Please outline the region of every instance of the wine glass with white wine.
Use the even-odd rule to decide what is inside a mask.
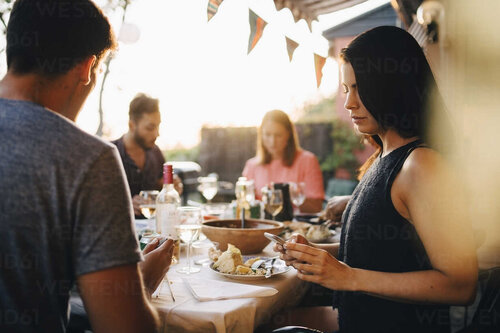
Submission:
[[[191,245],[198,237],[200,233],[201,229],[202,216],[200,207],[193,207],[185,206],[183,207],[179,207],[178,210],[179,223],[176,227],[177,234],[181,241],[187,244],[187,266],[184,266],[177,269],[177,272],[185,274],[190,274],[199,272],[200,268],[191,266],[191,259],[190,257]]]
[[[275,220],[276,216],[282,211],[283,207],[283,195],[281,190],[279,189],[274,189],[270,188],[272,189],[267,189],[267,191],[262,192],[262,198],[265,205],[265,211],[272,215],[272,219]]]
[[[139,195],[141,202],[139,207],[143,216],[147,219],[151,219],[155,217],[156,209],[156,199],[159,193],[159,191],[155,190],[142,190],[144,191],[140,191]]]

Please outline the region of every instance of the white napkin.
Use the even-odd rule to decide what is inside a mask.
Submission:
[[[208,301],[241,298],[264,297],[272,296],[279,292],[278,290],[268,287],[263,287],[237,283],[232,283],[215,280],[192,278],[182,278],[183,282],[197,300],[202,301]]]

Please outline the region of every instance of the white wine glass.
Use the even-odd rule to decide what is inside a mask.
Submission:
[[[191,266],[191,260],[190,256],[191,246],[193,242],[197,239],[200,233],[201,227],[202,218],[201,209],[198,207],[183,206],[178,208],[179,223],[176,227],[177,234],[181,241],[187,244],[187,266],[179,267],[177,270],[177,272],[185,274],[190,274],[199,272],[200,268]]]
[[[275,217],[282,211],[283,207],[283,195],[281,190],[279,189],[269,189],[266,191],[262,192],[262,198],[265,205],[265,211],[272,215],[272,219],[275,220]]]
[[[293,203],[297,208],[301,206],[305,201],[306,197],[305,192],[305,183],[303,182],[296,183],[292,182],[289,184],[290,192],[290,196]]]
[[[214,198],[218,191],[218,189],[217,178],[212,176],[209,176],[205,177],[199,177],[197,181],[201,184],[198,187],[198,189],[210,205],[212,199]]]
[[[147,219],[151,219],[155,217],[156,209],[156,199],[159,193],[159,191],[155,190],[142,190],[144,191],[140,191],[139,195],[140,199],[140,203],[139,207],[143,216],[147,218]]]

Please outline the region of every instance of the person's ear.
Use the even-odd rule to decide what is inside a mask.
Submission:
[[[129,128],[130,131],[134,131],[135,127],[135,124],[133,120],[129,120],[128,124]]]
[[[96,64],[97,59],[95,55],[93,55],[88,57],[83,61],[81,65],[80,80],[86,85],[90,84],[92,78],[92,74],[94,69],[94,67]]]

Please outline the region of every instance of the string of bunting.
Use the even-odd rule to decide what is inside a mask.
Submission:
[[[248,45],[247,54],[251,52],[263,35],[263,30],[268,23],[249,8],[249,15],[250,33]],[[320,86],[323,74],[321,73],[326,61],[326,58],[314,53],[314,60],[316,76],[317,86],[318,88]],[[219,7],[223,0],[208,0],[207,15],[209,22],[214,17],[217,12]],[[285,35],[288,56],[290,61],[292,61],[294,51],[295,51],[299,44]],[[310,26],[310,22],[308,22],[309,28]]]

